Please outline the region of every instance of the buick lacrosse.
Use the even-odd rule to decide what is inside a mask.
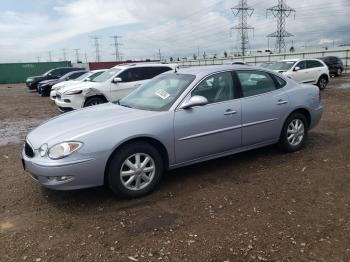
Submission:
[[[64,114],[44,123],[28,134],[22,154],[23,165],[34,180],[51,189],[68,190],[106,185],[115,193],[124,197],[139,197],[152,191],[161,179],[163,173],[167,170],[277,143],[284,150],[290,152],[300,150],[303,146],[309,130],[316,126],[323,112],[317,87],[312,85],[301,85],[286,77],[269,70],[242,65],[225,65],[181,69],[159,75],[141,86],[126,97],[115,102],[91,107]]]

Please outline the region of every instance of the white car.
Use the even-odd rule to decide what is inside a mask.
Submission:
[[[116,66],[108,70],[90,82],[86,82],[69,87],[62,88],[57,92],[55,102],[61,112],[65,112],[89,106],[105,103],[109,101],[113,102],[129,94],[133,90],[150,79],[158,75],[167,71],[173,70],[178,66],[171,64],[143,64],[125,64]]]
[[[90,81],[94,79],[98,76],[106,71],[106,69],[102,69],[104,70],[93,70],[88,72],[73,80],[71,80],[59,83],[53,86],[50,93],[50,99],[54,101],[55,100],[57,91],[62,88],[75,85],[85,81]]]
[[[265,66],[267,68],[283,74],[299,83],[303,83],[314,84],[318,86],[321,90],[326,88],[330,78],[329,74],[329,70],[326,64],[322,61],[318,59],[287,59],[289,60],[284,60],[270,64]]]

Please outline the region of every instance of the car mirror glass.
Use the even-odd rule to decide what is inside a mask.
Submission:
[[[301,68],[298,66],[294,68],[294,71],[299,71]]]
[[[203,106],[207,104],[208,104],[208,99],[202,96],[193,96],[186,102],[180,106],[180,109],[187,109],[192,108],[198,106]]]

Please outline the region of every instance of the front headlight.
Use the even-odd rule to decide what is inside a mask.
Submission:
[[[48,150],[48,157],[54,160],[59,159],[66,157],[70,155],[74,152],[80,149],[83,145],[83,143],[79,142],[62,142],[64,143],[57,144],[52,147]]]
[[[68,91],[63,94],[65,95],[75,95],[83,93],[82,92],[82,90],[75,90],[71,91]]]

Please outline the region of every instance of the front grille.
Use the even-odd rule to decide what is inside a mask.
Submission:
[[[25,145],[24,149],[25,151],[26,156],[30,158],[34,157],[34,152],[31,146],[26,142]]]

